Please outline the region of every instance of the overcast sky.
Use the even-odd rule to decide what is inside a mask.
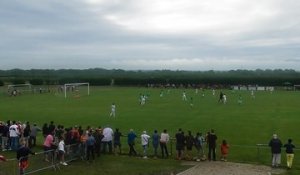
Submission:
[[[29,69],[49,69],[72,68],[76,69],[95,68],[138,70],[168,69],[175,70],[220,70],[243,69],[291,69],[300,70],[300,0],[295,0],[0,0],[0,69],[10,69],[14,68]]]

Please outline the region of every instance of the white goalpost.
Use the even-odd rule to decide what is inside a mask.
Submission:
[[[24,92],[32,92],[32,85],[28,83],[26,84],[16,84],[8,85],[7,88],[8,92],[17,91],[16,93]],[[16,95],[18,94],[14,94]]]
[[[78,88],[80,86],[87,86],[87,95],[91,94],[90,93],[90,90],[89,83],[85,82],[87,83],[72,83],[64,84],[64,95],[66,99],[67,97],[67,91],[71,90],[72,91],[76,91],[79,90],[75,88]]]

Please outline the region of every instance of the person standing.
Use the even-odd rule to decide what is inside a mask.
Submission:
[[[229,145],[226,140],[223,140],[221,146],[220,145],[221,151],[221,160],[223,161],[227,161],[227,156],[229,152]]]
[[[91,160],[90,159],[90,155],[92,155],[92,158],[94,161],[95,157],[94,151],[95,141],[96,143],[94,136],[93,137],[91,130],[88,134],[88,137],[86,142],[87,148],[87,161]]]
[[[294,157],[294,153],[293,149],[296,147],[292,144],[292,139],[288,139],[288,143],[287,143],[283,146],[286,148],[286,152],[287,166],[288,169],[291,169],[293,162]]]
[[[192,148],[194,145],[194,137],[191,132],[192,131],[188,131],[188,135],[185,136],[186,150],[187,150],[186,155],[186,159],[188,160],[192,160],[193,156],[192,155]]]
[[[114,133],[112,129],[109,127],[107,127],[103,129],[103,136],[104,136],[102,140],[103,145],[102,152],[105,153],[106,153],[106,148],[108,144],[109,152],[111,155],[112,153],[112,142]]]
[[[2,136],[1,141],[2,143],[1,142],[1,147],[2,151],[6,151],[8,147],[8,143],[9,129],[8,125],[7,125],[3,122],[2,121],[2,125],[1,129],[2,128],[0,132],[2,133],[0,133]]]
[[[115,117],[116,115],[116,107],[115,103],[112,103],[111,108],[110,117]]]
[[[197,150],[197,161],[200,160],[205,160],[204,149],[205,138],[203,137],[202,133],[197,132],[196,136],[195,137],[195,146]]]
[[[177,160],[181,160],[183,157],[183,152],[185,144],[185,138],[184,133],[180,127],[179,129],[175,136],[176,140],[176,143],[177,157],[176,156]]]
[[[133,153],[133,155],[137,155],[137,154],[134,148],[135,142],[135,138],[137,137],[133,130],[134,129],[130,129],[130,132],[128,134],[127,139],[130,150],[129,151],[129,155],[130,157]]]
[[[146,131],[143,131],[143,134],[141,136],[141,145],[142,143],[144,157],[142,158],[146,159],[147,157],[147,147],[149,146],[148,143],[149,145],[149,140],[150,136],[148,135],[147,135]]]
[[[114,135],[114,152],[116,155],[119,154],[123,153],[122,152],[121,149],[121,136],[123,136],[121,132],[120,132],[118,128],[116,128]],[[117,153],[117,149],[118,149],[118,153]]]
[[[31,129],[29,140],[29,147],[31,148],[35,146],[36,146],[36,142],[37,132],[41,131],[41,129],[35,124],[37,123],[34,123],[32,128]]]
[[[13,120],[13,124],[9,127],[9,133],[11,145],[11,149],[15,151],[17,151],[17,150],[19,146],[19,141],[20,133],[18,127],[15,120],[14,122]]]
[[[53,151],[52,148],[53,150],[54,141],[53,132],[51,132],[45,139],[44,143],[43,144],[45,159],[45,161],[49,162],[49,155],[53,155]]]
[[[154,150],[154,158],[157,158],[157,151],[159,143],[160,137],[158,133],[157,134],[157,130],[154,130],[154,132],[152,136],[152,143]]]
[[[280,139],[278,138],[277,134],[273,134],[273,138],[270,140],[269,145],[271,147],[272,159],[272,167],[278,167],[280,165],[281,161],[281,151],[282,143]]]
[[[169,133],[168,135],[166,128],[165,130],[164,128],[163,133],[161,133],[160,141],[160,145],[162,154],[162,158],[165,158],[166,155],[166,159],[167,158],[169,154],[168,153],[167,144],[169,141]]]
[[[60,160],[60,164],[65,165],[65,166],[68,165],[65,161],[64,154],[65,156],[65,146],[64,139],[61,135],[61,137],[59,137],[58,152]]]
[[[213,161],[216,161],[216,143],[217,137],[213,129],[211,129],[211,131],[208,136],[207,141],[208,139],[208,149],[209,147],[208,155],[208,159],[210,162],[212,158]]]
[[[187,99],[186,92],[184,90],[182,94],[182,99],[183,101],[187,101]]]
[[[93,135],[95,139],[96,143],[95,141],[95,152],[97,155],[98,158],[100,156],[101,148],[101,141],[103,138],[102,132],[101,128],[97,128],[94,134]]]
[[[22,140],[21,141],[21,146],[17,151],[17,158],[19,162],[20,175],[23,175],[24,174],[24,170],[29,166],[28,159],[28,155],[30,154],[35,155],[35,153],[30,150],[26,145],[26,141]]]

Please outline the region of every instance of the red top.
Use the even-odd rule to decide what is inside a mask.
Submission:
[[[221,152],[224,156],[224,154],[228,154],[229,150],[229,145],[227,144],[221,144]]]

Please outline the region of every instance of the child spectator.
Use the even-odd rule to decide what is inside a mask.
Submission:
[[[68,165],[65,161],[64,157],[65,153],[65,146],[64,139],[63,137],[59,137],[58,152],[60,160],[60,164],[65,165],[65,166]]]
[[[28,147],[27,148],[26,141],[22,140],[21,142],[21,146],[17,151],[17,158],[19,162],[20,174],[21,175],[25,174],[24,173],[24,170],[29,166],[28,159],[28,155],[30,154],[35,155],[34,151],[33,153]]]
[[[227,161],[227,157],[229,150],[229,146],[226,141],[227,140],[223,140],[221,146],[221,160],[223,161]]]
[[[287,166],[288,167],[286,168],[291,169],[293,162],[294,157],[294,153],[293,149],[296,147],[292,144],[292,139],[288,139],[288,143],[283,146],[286,148]]]

